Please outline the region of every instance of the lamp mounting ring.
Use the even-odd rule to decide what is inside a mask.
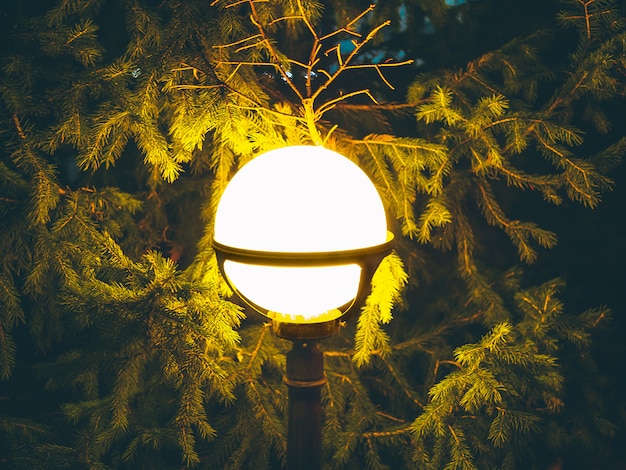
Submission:
[[[392,232],[387,232],[387,239],[384,243],[368,247],[337,251],[295,252],[280,252],[253,250],[229,246],[213,240],[212,244],[215,251],[219,254],[221,258],[247,264],[269,266],[281,266],[306,267],[343,265],[350,263],[362,264],[373,258],[379,260],[391,252],[394,238]]]

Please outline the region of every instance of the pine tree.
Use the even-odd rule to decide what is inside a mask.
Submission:
[[[318,144],[337,150],[363,167],[379,189],[398,239],[395,251],[380,264],[363,308],[338,336],[323,343],[328,382],[324,389],[324,460],[329,468],[430,468],[434,469],[545,468],[558,457],[594,455],[594,465],[612,451],[624,422],[598,399],[606,382],[594,362],[592,343],[612,315],[608,306],[577,311],[561,302],[565,284],[557,275],[534,283],[533,262],[557,242],[557,234],[526,218],[519,206],[574,204],[593,209],[614,185],[610,175],[626,150],[626,138],[611,133],[612,117],[626,96],[625,8],[614,0],[565,0],[530,31],[519,32],[487,50],[471,33],[497,1],[320,2],[312,0],[254,1],[61,0],[41,14],[25,12],[2,59],[0,195],[0,466],[10,468],[282,468],[286,453],[286,389],[282,381],[288,343],[274,336],[258,316],[236,304],[220,275],[210,242],[216,202],[233,174],[258,153],[289,144]],[[584,410],[568,405],[568,391],[580,376],[586,376]],[[447,33],[466,39],[463,53],[440,42]],[[429,38],[441,49],[417,61]],[[514,15],[520,5],[504,2]]]

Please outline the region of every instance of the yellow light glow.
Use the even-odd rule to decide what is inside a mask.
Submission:
[[[293,146],[273,150],[260,155],[239,170],[226,188],[217,208],[214,230],[214,240],[225,246],[247,250],[281,253],[329,252],[351,250],[376,246],[387,242],[387,232],[385,211],[377,190],[364,172],[355,164],[336,152],[318,146]],[[357,294],[362,269],[356,264],[322,267],[283,267],[254,265],[226,260],[224,268],[228,279],[244,297],[262,308],[295,322],[325,321],[334,309],[350,302]]]
[[[378,245],[386,241],[386,217],[382,202],[374,186],[365,173],[354,163],[337,153],[322,147],[310,146],[291,146],[270,151],[258,156],[237,172],[227,187],[219,203],[215,222],[214,237],[216,241],[225,245],[259,251],[292,252],[339,251]]]
[[[280,320],[299,323],[318,321],[323,316],[325,321],[340,317],[342,313],[334,309],[352,301],[358,292],[361,269],[357,264],[323,267],[274,267],[251,265],[230,261],[225,261],[224,269],[230,280],[252,303],[271,310],[270,315],[279,314]]]

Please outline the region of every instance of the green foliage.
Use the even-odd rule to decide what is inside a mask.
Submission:
[[[562,281],[555,280],[541,286],[515,293],[517,312],[513,317],[515,324],[509,322],[497,323],[478,343],[464,345],[455,349],[453,365],[457,368],[429,390],[430,400],[424,411],[413,423],[411,429],[417,441],[415,458],[423,468],[440,468],[446,464],[451,468],[514,468],[523,461],[519,457],[530,451],[533,434],[539,432],[541,424],[555,413],[562,411],[563,403],[560,397],[565,379],[557,358],[568,343],[583,350],[588,346],[588,334],[594,323],[605,317],[608,312],[600,310],[591,310],[574,317],[564,317],[563,306],[556,296],[562,286]],[[529,450],[523,451],[524,445],[529,445]],[[515,447],[509,446],[513,440]]]
[[[394,305],[398,302],[402,289],[407,281],[407,276],[403,268],[401,259],[396,254],[391,254],[382,261],[372,279],[372,291],[368,297],[357,322],[357,328],[355,336],[355,354],[353,358],[358,367],[368,363],[373,353],[377,353],[384,357],[390,352],[388,337],[380,325],[389,323],[392,319],[392,312]]]
[[[214,208],[232,175],[259,152],[290,144],[320,144],[341,152],[365,169],[382,196],[397,243],[394,253],[383,260],[372,280],[372,293],[338,336],[322,343],[328,380],[324,388],[324,461],[334,469],[434,468],[545,468],[574,449],[610,449],[620,420],[604,408],[598,395],[605,382],[593,361],[593,342],[611,311],[603,306],[577,314],[561,300],[565,285],[560,279],[533,286],[512,263],[531,264],[557,243],[557,234],[538,225],[519,207],[576,203],[594,209],[614,183],[609,175],[626,152],[626,138],[614,134],[611,119],[626,94],[623,7],[610,0],[565,1],[556,18],[544,18],[549,30],[527,31],[446,69],[429,62],[419,75],[418,50],[432,38],[429,27],[471,38],[473,16],[495,4],[488,0],[452,7],[439,0],[397,2],[243,1],[60,0],[47,11],[20,22],[13,52],[3,53],[0,80],[0,259],[0,464],[18,468],[281,468],[286,460],[286,388],[282,380],[288,346],[253,314],[247,320],[219,273],[211,243]],[[586,374],[583,406],[571,406],[573,381]]]

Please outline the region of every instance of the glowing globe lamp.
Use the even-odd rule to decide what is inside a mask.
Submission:
[[[218,205],[215,219],[213,244],[221,270],[230,286],[246,303],[273,320],[274,331],[281,336],[301,338],[318,338],[330,335],[337,329],[341,317],[362,298],[373,273],[383,257],[390,252],[393,235],[387,231],[386,216],[381,199],[373,183],[356,164],[336,152],[317,146],[290,146],[263,153],[242,167],[228,184]]]

